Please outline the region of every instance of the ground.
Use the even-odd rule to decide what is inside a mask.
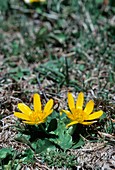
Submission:
[[[4,0],[4,2],[0,2],[0,8],[1,12],[0,21],[0,39],[1,43],[0,52],[0,142],[1,154],[0,169],[17,169],[15,170],[22,169],[75,169],[115,169],[115,147],[114,149],[115,139],[114,133],[115,125],[115,54],[114,55],[115,48],[115,8],[113,0],[106,4],[99,0],[92,1],[84,0],[74,1],[76,0],[67,1],[49,0],[45,3],[27,4],[19,0]],[[102,109],[104,113],[100,120],[95,124],[85,128],[85,133],[79,134],[80,138],[83,142],[76,149],[71,148],[64,152],[58,148],[58,149],[49,155],[42,153],[33,153],[31,147],[26,138],[17,137],[21,131],[25,126],[22,121],[17,119],[13,114],[17,109],[17,105],[19,102],[23,102],[29,106],[31,105],[34,93],[39,93],[43,100],[53,98],[55,102],[55,109],[58,111],[63,108],[67,108],[67,94],[68,90],[72,92],[75,98],[77,98],[78,93],[82,91],[85,95],[85,101],[94,100],[96,110]]]

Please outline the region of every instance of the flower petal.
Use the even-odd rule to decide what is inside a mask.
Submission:
[[[23,103],[19,103],[18,105],[18,109],[23,113],[26,115],[30,115],[30,114],[32,111],[28,106]]]
[[[34,95],[34,111],[36,112],[41,111],[41,104],[40,95],[36,93]]]
[[[93,111],[94,107],[94,102],[95,101],[91,100],[86,104],[85,110],[84,108],[84,112],[88,115]]]
[[[60,110],[65,113],[69,119],[74,120],[74,118],[70,111],[66,110]]]
[[[14,116],[15,116],[21,119],[26,120],[30,120],[29,116],[19,112],[14,112]]]
[[[29,0],[31,1],[24,0],[25,2],[29,4],[29,3],[40,2],[45,2],[47,0]]]
[[[36,125],[43,123],[44,123],[43,119],[42,121],[37,122],[33,121],[35,122],[27,121],[22,121],[25,123],[31,125],[33,125],[38,124]]]
[[[44,117],[42,118],[44,119],[50,115],[53,111],[53,110],[52,108],[49,112],[45,113]]]
[[[76,109],[78,109],[82,110],[84,99],[84,95],[81,91],[78,95],[78,97],[76,103]]]
[[[91,114],[88,116],[88,120],[92,120],[97,119],[102,116],[103,112],[102,110],[95,112]]]
[[[63,110],[60,111],[60,116],[62,116],[63,112]]]
[[[89,122],[82,122],[83,125],[90,125],[97,122],[98,121],[93,121]]]
[[[75,124],[78,124],[78,121],[72,121],[72,122],[66,125],[66,127],[68,127]]]
[[[71,93],[69,91],[68,93],[68,104],[71,111],[75,108],[74,98],[73,97]]]
[[[44,108],[44,112],[43,110],[44,113],[49,113],[53,106],[53,99],[50,99],[46,104]]]

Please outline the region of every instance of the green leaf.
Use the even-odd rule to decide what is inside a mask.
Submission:
[[[17,160],[10,160],[7,165],[2,166],[4,167],[4,170],[13,170],[11,169],[16,170],[20,170],[21,168],[21,166]],[[0,168],[0,170],[1,170],[1,169]]]
[[[103,3],[103,0],[96,0],[96,3]]]
[[[41,36],[45,34],[46,34],[47,30],[48,29],[44,27],[40,29],[37,35]]]
[[[42,14],[43,12],[41,8],[39,6],[38,8],[37,6],[36,11],[38,14]]]
[[[22,156],[23,158],[21,160],[26,163],[32,163],[34,160],[34,152],[30,149],[26,149],[28,150],[25,150],[23,155]]]
[[[9,155],[10,155],[14,154],[12,152],[12,148],[4,148],[0,149],[0,159],[4,159],[5,158]]]
[[[82,138],[80,138],[78,142],[73,146],[72,145],[72,149],[80,148],[80,147],[84,145],[85,142],[84,142]]]
[[[24,69],[21,67],[16,67],[18,68],[11,69],[9,72],[10,77],[11,77],[17,81],[23,77],[24,79],[24,76],[30,75],[30,73],[29,69]]]
[[[60,43],[61,44],[63,44],[67,38],[67,36],[65,34],[61,33],[57,34],[50,34],[50,37],[54,39]]]
[[[66,150],[72,147],[73,141],[72,143],[72,138],[70,134],[70,129],[67,129],[64,123],[60,121],[59,123],[58,121],[58,127],[54,132],[54,134],[58,136],[58,138],[50,139],[50,141],[52,141],[57,145],[58,145],[64,150]]]
[[[57,129],[57,120],[56,119],[52,119],[49,124],[48,127],[47,131],[49,132],[53,131]]]
[[[47,139],[42,140],[44,139],[38,139],[40,140],[36,140],[38,141],[32,144],[33,148],[35,148],[36,153],[46,152],[48,150],[53,150],[57,148],[52,144],[52,142]]]
[[[10,1],[6,0],[1,0],[0,3],[0,9],[1,11],[5,11],[8,10],[8,6],[9,8],[8,3]]]
[[[61,148],[65,150],[71,148],[72,146],[72,139],[71,135],[70,135],[67,133],[63,131],[59,134],[59,138],[57,139],[57,143]]]

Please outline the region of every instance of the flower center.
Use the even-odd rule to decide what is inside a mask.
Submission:
[[[85,120],[87,120],[87,116],[85,112],[83,110],[79,109],[72,109],[72,113],[73,115],[74,121],[79,121],[77,122],[81,123]]]
[[[34,112],[34,111],[29,115],[31,116],[29,116],[31,121],[33,122],[37,122],[43,120],[43,113],[41,112]]]

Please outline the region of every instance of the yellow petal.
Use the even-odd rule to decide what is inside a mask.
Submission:
[[[70,114],[71,114],[71,112],[67,110],[63,110],[65,109],[61,110],[61,112],[63,112],[67,114],[67,115]]]
[[[66,125],[66,127],[68,127],[75,124],[78,124],[78,121],[72,121],[72,122]]]
[[[29,115],[32,111],[28,106],[23,103],[19,103],[18,105],[18,109],[23,113],[26,115]]]
[[[60,111],[60,116],[62,116],[63,112],[63,110]]]
[[[72,114],[70,114],[72,113],[67,110],[62,110],[62,112],[64,112],[67,116],[69,119],[74,120],[74,118]]]
[[[45,0],[30,0],[29,2],[31,3],[38,2],[45,2]],[[26,3],[26,0],[24,0],[25,1]],[[28,2],[29,1],[27,1],[27,2]]]
[[[28,121],[24,121],[22,122],[30,125],[34,125],[37,124],[37,125],[45,122],[43,120],[38,122],[34,121],[35,122]]]
[[[37,123],[34,122],[24,121],[22,122],[30,125],[35,125]]]
[[[53,106],[53,99],[50,99],[46,104],[44,108],[44,112],[43,110],[44,113],[49,113]]]
[[[102,110],[95,112],[91,114],[88,116],[88,120],[92,120],[97,119],[102,116],[103,112]]]
[[[44,117],[42,118],[44,119],[50,115],[53,111],[53,110],[52,108],[49,112],[45,113]]]
[[[14,112],[14,116],[15,116],[21,119],[26,120],[30,120],[29,117],[29,116],[19,112]]]
[[[83,125],[90,125],[97,122],[98,121],[93,121],[89,122],[82,122]]]
[[[34,110],[35,112],[39,112],[40,111],[41,113],[41,104],[40,95],[36,93],[35,95],[34,93]]]
[[[78,109],[82,110],[84,99],[84,95],[81,91],[78,95],[78,97],[76,103],[76,109]]]
[[[71,93],[69,91],[68,93],[68,104],[71,111],[75,108],[74,98],[73,97]]]
[[[84,112],[88,115],[93,111],[94,107],[94,103],[91,99],[87,104],[84,110]]]

